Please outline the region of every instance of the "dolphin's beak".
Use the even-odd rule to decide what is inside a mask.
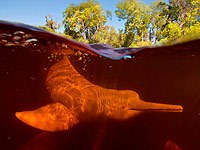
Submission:
[[[183,107],[179,105],[177,105],[164,104],[156,103],[146,102],[144,101],[140,101],[138,104],[128,109],[131,110],[144,111],[159,112],[181,112],[183,111]]]

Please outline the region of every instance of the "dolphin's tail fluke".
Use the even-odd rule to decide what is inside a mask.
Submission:
[[[78,121],[76,117],[63,105],[59,103],[53,103],[55,104],[50,104],[40,108],[33,111],[30,111],[16,112],[16,117],[25,123],[29,125],[42,130],[54,132],[55,131],[67,130],[68,129],[74,125],[78,123]]]

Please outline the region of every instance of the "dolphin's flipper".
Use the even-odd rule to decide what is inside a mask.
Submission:
[[[47,131],[51,131],[52,132],[57,131],[66,130],[78,123],[78,121],[76,117],[69,111],[69,109],[60,103],[53,103],[40,108],[33,111],[30,111],[16,112],[16,117],[25,123],[36,128]]]

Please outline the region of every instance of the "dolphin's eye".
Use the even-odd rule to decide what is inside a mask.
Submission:
[[[129,108],[129,104],[127,103],[124,104],[120,107],[123,109],[128,109]]]

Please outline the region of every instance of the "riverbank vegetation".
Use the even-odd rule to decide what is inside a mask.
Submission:
[[[64,27],[64,35],[69,38],[75,39],[75,40],[87,43],[104,43],[109,44],[114,47],[132,47],[149,46],[155,44],[171,44],[182,39],[190,38],[200,36],[200,0],[171,0],[167,3],[161,0],[156,0],[152,3],[148,5],[141,1],[137,0],[124,0],[120,1],[116,6],[115,14],[113,14],[108,10],[104,10],[102,6],[98,1],[94,0],[88,0],[79,4],[73,4],[69,5],[63,13],[63,20],[62,24]],[[42,28],[52,32],[57,32],[57,31],[61,25],[55,21],[51,15],[47,15],[46,18],[46,24],[43,26],[39,26]],[[112,15],[116,15],[119,20],[123,20],[125,22],[123,30],[117,30],[113,27],[106,24],[108,19],[112,19]]]

